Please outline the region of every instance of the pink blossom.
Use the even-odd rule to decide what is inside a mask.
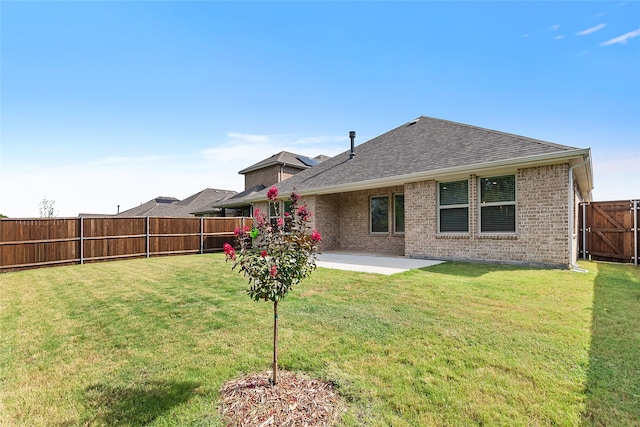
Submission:
[[[236,255],[235,250],[229,243],[225,243],[223,246],[224,252],[227,260],[234,260],[236,259]]]
[[[285,217],[289,217],[290,216],[290,212],[285,212],[284,215]]]
[[[275,278],[278,272],[278,269],[276,265],[273,265],[270,270],[270,276],[273,278]]]
[[[322,239],[321,235],[318,231],[314,229],[312,232],[311,237],[311,239],[315,242],[317,242],[321,240]]]
[[[261,257],[264,258],[266,258],[267,254],[267,251],[265,250],[264,249],[261,253]]]
[[[256,209],[255,215],[254,216],[258,227],[262,227],[264,225],[265,221],[265,216],[261,214],[259,209]]]
[[[276,201],[278,196],[278,191],[277,187],[274,186],[270,188],[267,193],[267,197],[269,200]]]
[[[279,218],[278,217],[277,222],[278,227],[283,227],[284,225],[284,220],[283,218]]]
[[[304,205],[297,208],[297,215],[301,217],[304,221],[306,221],[310,218],[312,214],[309,210],[306,205]]]
[[[249,232],[251,230],[249,226],[245,225],[243,227],[243,231],[245,232]]]
[[[234,230],[234,235],[237,236],[241,233],[241,229],[238,227],[237,226]]]

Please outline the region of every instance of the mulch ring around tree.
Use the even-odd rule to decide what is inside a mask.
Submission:
[[[276,387],[271,385],[272,371],[267,371],[252,374],[232,380],[224,384],[221,389],[221,402],[219,410],[226,425],[235,427],[302,426],[314,427],[335,425],[341,418],[346,408],[335,391],[331,383],[309,378],[303,375],[279,370]]]

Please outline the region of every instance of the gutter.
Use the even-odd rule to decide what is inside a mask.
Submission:
[[[569,207],[568,228],[568,244],[569,266],[570,270],[577,272],[585,273],[589,271],[579,267],[573,260],[573,240],[578,236],[573,233],[574,224],[574,206],[575,192],[573,182],[573,169],[586,165],[590,161],[590,157],[588,154],[584,161],[575,165],[569,167],[569,180],[568,203]]]

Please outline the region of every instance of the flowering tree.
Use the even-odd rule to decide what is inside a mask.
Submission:
[[[277,383],[278,302],[285,297],[289,290],[311,274],[316,267],[317,246],[321,239],[321,235],[315,229],[311,231],[310,222],[313,213],[304,205],[299,205],[299,196],[294,192],[290,195],[291,209],[280,213],[280,203],[276,186],[268,189],[269,206],[275,214],[275,218],[268,220],[267,215],[256,208],[254,214],[254,227],[236,228],[235,233],[238,251],[228,243],[223,246],[227,261],[234,261],[233,269],[238,268],[250,282],[247,292],[254,301],[273,301],[274,310],[273,385]]]

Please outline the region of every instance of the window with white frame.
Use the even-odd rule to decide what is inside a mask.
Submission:
[[[468,180],[459,180],[461,181],[444,182],[440,182],[438,188],[438,221],[440,233],[469,233],[469,189]]]
[[[515,233],[516,229],[516,194],[515,175],[506,175],[504,176],[488,177],[479,179],[479,217],[480,233]]]
[[[288,200],[284,201],[269,202],[269,215],[271,219],[286,216],[287,211],[291,215],[292,202]]]
[[[383,196],[372,196],[370,199],[370,233],[389,233],[389,197],[385,195]]]
[[[393,201],[394,199],[394,234],[403,234],[405,230],[404,200],[404,194],[394,194]]]
[[[277,223],[278,218],[283,218],[288,229],[291,225],[291,216],[293,203],[288,200],[284,201],[280,201],[269,203],[269,213],[270,221],[271,225],[275,227]]]

